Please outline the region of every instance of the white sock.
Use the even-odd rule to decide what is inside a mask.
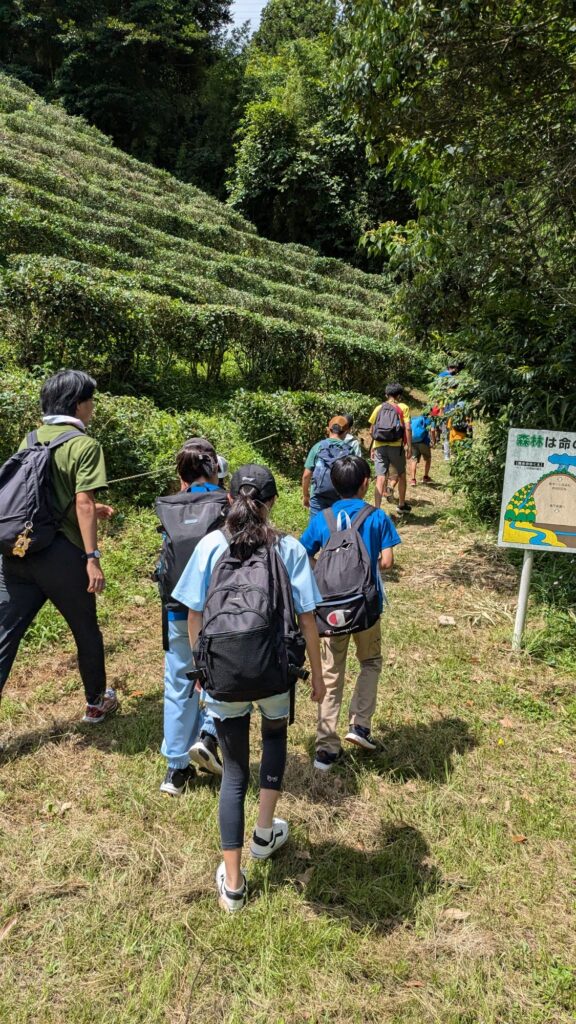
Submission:
[[[235,889],[231,888],[226,881],[225,884],[226,891],[230,894],[238,894],[242,892],[244,888],[245,882],[243,880],[239,888]]]
[[[273,831],[273,827],[267,828],[262,828],[257,825],[255,828],[255,833],[257,837],[266,841],[270,841],[272,837]]]

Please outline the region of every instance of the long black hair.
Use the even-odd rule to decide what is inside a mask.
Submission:
[[[272,547],[283,534],[268,523],[267,518],[270,506],[269,501],[261,501],[259,489],[248,484],[243,484],[233,501],[226,522],[226,531],[230,537],[230,550],[233,556],[241,561],[246,561],[261,546]]]

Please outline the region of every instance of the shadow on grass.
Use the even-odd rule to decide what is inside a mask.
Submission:
[[[422,833],[412,826],[402,823],[382,825],[372,849],[366,850],[350,845],[327,841],[310,847],[310,860],[302,874],[288,880],[286,872],[288,851],[270,864],[268,879],[273,883],[286,884],[289,880],[303,893],[309,906],[318,914],[328,914],[339,919],[346,919],[354,931],[368,930],[385,936],[405,922],[414,920],[419,903],[425,896],[438,890],[442,883],[440,872],[430,861],[430,848]],[[258,891],[260,887],[257,879],[253,890]]]
[[[315,746],[314,740],[310,739],[307,744],[309,760],[290,753],[288,760],[285,789],[297,796],[305,796],[312,801],[336,804],[357,793],[365,782],[363,777],[366,770],[388,777],[389,781],[401,783],[417,778],[440,783],[447,782],[454,769],[453,757],[474,749],[478,741],[464,720],[457,718],[441,718],[428,723],[419,723],[374,730],[374,736],[382,748],[374,753],[366,752],[351,744],[343,743],[344,758],[333,769],[324,773],[311,769]]]
[[[163,733],[163,695],[159,693],[144,694],[137,702],[125,700],[122,704],[120,713],[97,726],[84,724],[76,718],[61,720],[56,719],[47,726],[20,733],[10,738],[0,746],[0,765],[12,760],[16,757],[28,754],[48,744],[56,745],[74,736],[82,746],[93,746],[102,751],[116,754],[133,755],[149,749],[159,750]]]
[[[407,724],[375,731],[375,736],[383,748],[371,758],[379,773],[393,775],[393,781],[403,782],[407,779],[420,778],[430,781],[444,782],[448,780],[454,769],[453,760],[454,755],[461,755],[477,746],[477,741],[467,722],[459,718],[439,718],[428,723]]]

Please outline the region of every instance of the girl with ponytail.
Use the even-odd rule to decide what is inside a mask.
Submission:
[[[286,761],[288,720],[290,711],[290,688],[287,684],[285,691],[253,700],[235,699],[233,693],[224,701],[206,694],[206,709],[214,721],[224,763],[224,772],[220,795],[219,816],[223,859],[216,872],[216,883],[220,905],[229,912],[241,911],[247,900],[247,881],[241,866],[241,857],[244,840],[244,803],[249,781],[250,748],[249,743],[250,717],[256,703],[261,714],[262,753],[261,757],[259,813],[250,848],[253,859],[265,860],[282,847],[288,838],[288,823],[274,815],[282,784]],[[190,641],[194,649],[203,624],[203,616],[211,578],[218,563],[231,556],[246,573],[252,573],[257,553],[274,548],[285,569],[299,626],[305,640],[311,669],[311,700],[321,703],[324,693],[319,642],[314,613],[320,598],[305,550],[294,537],[282,534],[271,525],[268,518],[278,493],[274,477],[266,466],[244,465],[232,475],[229,497],[230,508],[224,529],[208,535],[199,543],[176,588],[175,597],[188,607]],[[231,645],[243,634],[236,634],[229,639]]]

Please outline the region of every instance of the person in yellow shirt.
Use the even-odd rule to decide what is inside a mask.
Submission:
[[[392,485],[398,482],[399,512],[411,512],[411,505],[406,502],[407,476],[407,462],[412,456],[412,441],[410,412],[409,408],[403,401],[403,388],[399,383],[388,384],[385,390],[386,400],[375,408],[369,419],[372,429],[372,446],[371,451],[376,473],[375,506],[380,509],[383,495],[386,491],[389,477]]]

